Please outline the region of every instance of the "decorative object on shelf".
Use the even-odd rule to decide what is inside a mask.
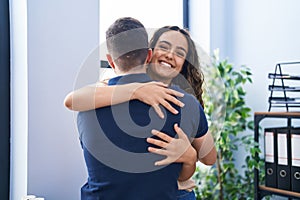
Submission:
[[[276,64],[274,73],[269,73],[268,76],[269,79],[272,79],[272,84],[268,88],[270,92],[269,103],[269,107],[268,111],[271,111],[271,107],[285,107],[287,112],[291,111],[291,108],[300,108],[300,72],[299,68],[300,66],[300,62],[286,62],[284,63],[280,63]],[[284,74],[282,68],[284,68],[285,72]],[[288,71],[290,73],[285,73]]]

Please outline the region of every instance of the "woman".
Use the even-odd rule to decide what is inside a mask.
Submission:
[[[144,84],[143,83],[123,85],[118,87],[118,95],[114,97],[114,88],[110,86],[87,87],[71,93],[65,98],[65,105],[72,110],[82,111],[119,103],[127,101],[131,99],[138,99],[154,107],[161,117],[164,117],[159,107],[160,103],[173,113],[177,112],[168,101],[170,101],[178,105],[183,106],[173,95],[181,97],[181,93],[165,87],[168,85],[178,85],[187,92],[194,94],[203,108],[202,91],[203,76],[199,69],[199,61],[195,45],[190,36],[186,31],[175,26],[167,26],[157,30],[154,34],[150,42],[150,46],[153,51],[153,56],[148,68],[148,74],[155,80],[163,82],[164,84],[155,82]],[[190,152],[196,151],[198,154],[198,159],[205,164],[210,165],[214,164],[216,157],[216,153],[212,136],[209,132],[200,138],[195,138],[192,142],[192,149],[189,139],[176,124],[174,127],[179,137],[178,139],[171,138],[164,133],[154,130],[152,133],[163,140],[156,140],[148,137],[147,141],[162,148],[163,149],[149,148],[150,152],[167,156],[164,160],[159,161],[154,164],[158,165],[163,165],[175,162],[191,162]],[[192,189],[195,185],[190,178],[195,170],[187,172],[184,177],[180,177],[179,183],[178,199],[196,199]],[[81,103],[76,105],[75,101]],[[184,80],[188,80],[183,85]]]

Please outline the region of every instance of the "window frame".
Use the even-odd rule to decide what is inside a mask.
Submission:
[[[1,97],[0,104],[0,128],[1,133],[0,148],[0,157],[2,162],[0,166],[0,199],[9,199],[10,185],[10,123],[10,63],[10,31],[9,8],[9,0],[0,0],[0,6],[1,10],[0,15],[0,32],[1,36],[0,49],[0,64],[1,68],[0,79],[0,93]]]

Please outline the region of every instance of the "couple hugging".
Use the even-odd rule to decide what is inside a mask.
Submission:
[[[141,22],[131,17],[117,19],[106,31],[107,60],[117,76],[109,79],[106,83],[83,87],[66,95],[65,106],[72,110],[79,111],[77,118],[78,130],[88,173],[88,179],[81,189],[81,200],[177,200],[196,199],[193,189],[196,185],[191,178],[196,168],[196,162],[199,161],[207,165],[213,165],[216,160],[216,151],[212,135],[208,130],[207,120],[203,111],[202,86],[204,79],[200,69],[199,60],[195,45],[188,32],[175,26],[166,26],[157,30],[149,41],[147,31]]]

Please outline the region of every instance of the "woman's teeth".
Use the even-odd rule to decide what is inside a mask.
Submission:
[[[160,62],[162,63],[160,64],[170,68],[173,67],[168,63],[164,62]]]

